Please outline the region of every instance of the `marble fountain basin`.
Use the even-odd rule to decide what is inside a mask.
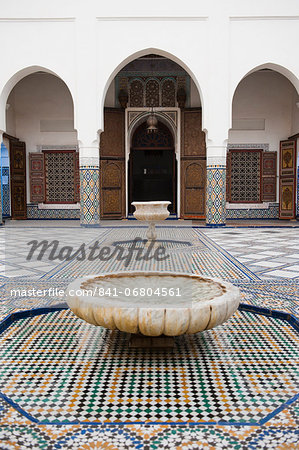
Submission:
[[[204,278],[198,275],[190,274],[159,272],[142,272],[123,272],[94,275],[75,280],[67,287],[66,300],[71,310],[80,318],[91,324],[104,327],[109,329],[148,336],[178,336],[184,334],[191,334],[212,328],[226,321],[237,310],[240,300],[240,294],[239,289],[229,283],[216,279]]]

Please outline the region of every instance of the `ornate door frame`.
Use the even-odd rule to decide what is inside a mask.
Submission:
[[[177,210],[177,216],[180,217],[181,213],[181,208],[180,199],[181,195],[180,186],[180,158],[181,154],[180,141],[180,132],[181,112],[180,108],[172,107],[173,108],[163,107],[155,107],[154,110],[156,117],[170,129],[173,135],[175,156],[177,163],[177,188],[176,192]],[[132,137],[136,129],[142,122],[146,121],[151,112],[151,108],[145,107],[134,108],[130,107],[125,109],[125,170],[126,214],[127,217],[129,211],[128,204],[129,195],[128,188],[128,163],[130,154]]]

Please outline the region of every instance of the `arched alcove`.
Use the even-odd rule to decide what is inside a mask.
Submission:
[[[61,80],[65,85],[71,96],[73,104],[75,103],[75,97],[72,89],[64,78],[54,71],[44,66],[33,65],[31,66],[25,67],[12,74],[4,85],[2,90],[0,94],[0,129],[6,132],[6,105],[8,101],[8,97],[15,86],[23,79],[29,75],[36,73],[46,73],[54,76]]]
[[[192,82],[190,89],[198,104],[204,110],[205,106],[204,105],[205,101],[200,82],[192,71],[184,61],[173,54],[165,50],[156,48],[146,48],[148,49],[143,49],[130,55],[114,68],[106,81],[100,103],[101,107],[101,112],[103,111],[105,106],[113,106],[111,104],[107,105],[107,99],[113,98],[113,92],[112,92],[114,81],[118,74],[128,65],[138,60],[152,56],[162,58],[171,61],[186,72]],[[100,114],[100,120],[99,127],[100,133],[104,128],[104,118],[103,114]],[[154,76],[155,69],[151,68],[151,75]]]
[[[51,71],[33,66],[17,73],[9,79],[2,93],[2,100],[6,98],[5,138],[7,143],[10,161],[11,212],[13,219],[55,217],[59,215],[69,217],[70,204],[79,202],[79,195],[77,133],[74,127],[74,107],[72,94],[63,80]],[[79,206],[71,208],[73,217],[79,217]],[[57,207],[64,211],[57,212]]]
[[[201,94],[189,70],[179,64],[177,60],[168,54],[159,51],[148,54],[144,52],[129,58],[118,66],[118,70],[113,72],[113,78],[110,77],[110,85],[106,90],[104,116],[105,114],[104,131],[100,137],[100,155],[103,167],[108,167],[106,163],[112,157],[118,160],[124,171],[123,183],[119,190],[126,190],[124,197],[125,205],[111,216],[107,214],[107,218],[118,217],[123,217],[133,211],[130,205],[133,200],[132,187],[130,179],[132,172],[131,161],[132,141],[135,131],[143,126],[150,115],[154,113],[162,129],[167,128],[173,140],[173,149],[171,155],[173,168],[171,178],[175,184],[171,191],[167,189],[167,199],[173,203],[172,211],[182,217],[188,217],[188,213],[180,208],[181,201],[185,205],[185,177],[181,177],[181,156],[186,160],[199,158],[205,161],[205,135],[202,130],[202,107]],[[192,217],[204,217],[204,209],[199,212],[192,211]],[[116,195],[114,187],[110,185],[110,196]],[[104,189],[102,177],[102,189],[109,190],[107,185]],[[162,188],[159,195],[163,195]],[[104,204],[102,209],[107,210]],[[201,204],[205,202],[203,197]]]
[[[288,139],[299,132],[299,112],[298,105],[299,99],[297,78],[290,71],[279,65],[267,63],[250,70],[237,85],[232,101],[232,127],[229,132],[228,153],[227,163],[228,167],[228,192],[227,199],[230,204],[228,214],[232,214],[231,209],[240,210],[248,204],[248,218],[260,217],[263,213],[264,217],[275,218],[282,217],[282,193],[284,189],[288,189],[288,196],[292,190],[293,201],[291,211],[285,213],[289,219],[295,216],[296,166],[296,140]],[[287,150],[293,160],[293,169],[288,173],[289,177],[286,181],[282,168],[282,146],[287,146]],[[287,180],[287,187],[283,186]]]

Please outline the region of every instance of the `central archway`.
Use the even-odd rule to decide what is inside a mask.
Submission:
[[[177,191],[176,187],[177,183],[177,173],[175,153],[175,148],[172,134],[168,127],[161,122],[158,122],[158,131],[154,133],[147,133],[147,122],[143,122],[135,131],[132,137],[130,155],[128,165],[128,178],[129,212],[132,213],[134,209],[130,204],[134,201],[145,201],[164,200],[172,202],[169,207],[170,213],[176,213],[177,203]]]
[[[105,126],[100,138],[100,177],[101,219],[124,219],[132,212],[131,202],[135,200],[169,200],[171,204],[171,212],[184,219],[205,218],[206,155],[205,134],[202,128],[202,109],[201,96],[193,79],[185,69],[176,62],[163,55],[152,53],[141,55],[136,59],[127,62],[114,77],[106,94],[104,112]],[[146,121],[153,111],[159,123],[160,128],[168,137],[163,145],[159,135],[151,137],[151,143],[145,129]],[[143,135],[142,144],[134,144],[138,132]]]

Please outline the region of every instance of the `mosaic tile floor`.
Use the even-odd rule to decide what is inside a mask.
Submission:
[[[61,246],[67,245],[71,243],[73,247],[78,247],[84,242],[89,242],[94,238],[95,230],[83,229],[79,234],[77,229],[65,226],[61,228],[43,227],[38,227],[26,228],[25,233],[23,228],[15,226],[11,227],[5,227],[0,229],[0,276],[11,278],[23,276],[32,279],[37,279],[62,263],[58,260],[50,260],[46,257],[50,252],[46,252],[42,261],[37,262],[35,256],[29,261],[26,260],[30,247],[28,243],[34,240],[42,241],[47,239],[50,243],[54,240],[58,240]],[[98,228],[97,235],[99,236],[106,231]]]
[[[92,327],[92,332],[86,331],[90,326],[68,316],[69,312],[63,311],[20,320],[6,330],[0,339],[22,326],[22,334],[0,346],[4,362],[10,356],[10,365],[0,378],[5,389],[41,420],[47,421],[51,417],[52,424],[34,423],[31,418],[5,400],[0,399],[0,448],[43,449],[103,448],[116,449],[196,449],[200,448],[241,449],[297,448],[298,436],[296,421],[298,414],[298,403],[290,403],[294,397],[294,364],[283,363],[281,357],[288,356],[291,362],[295,356],[295,330],[284,321],[241,311],[224,325],[206,333],[206,337],[199,335],[186,339],[179,338],[173,357],[168,360],[160,354],[141,355],[141,371],[136,372],[129,356],[126,338],[119,339],[116,332],[108,345],[107,332]],[[183,237],[192,244],[186,248],[169,248],[171,263],[180,271],[193,271],[229,279],[241,289],[243,303],[289,313],[294,315],[298,314],[299,292],[298,275],[290,278],[273,272],[277,270],[296,273],[293,266],[299,265],[298,235],[292,233],[297,230],[265,229],[192,230],[188,226]],[[81,242],[92,243],[96,238],[111,245],[118,240],[125,240],[136,233],[136,223],[133,227],[76,231],[66,225],[62,227],[36,228],[26,226],[26,234],[20,226],[5,232],[16,236],[2,242],[2,249],[7,252],[2,261],[8,265],[10,274],[0,273],[0,313],[3,318],[13,312],[60,304],[64,297],[48,294],[51,288],[58,287],[64,290],[74,273],[79,275],[101,270],[105,271],[114,268],[111,264],[86,264],[79,268],[75,262],[42,261],[28,265],[24,264],[27,250],[26,245],[29,239],[57,239],[67,245],[70,241],[78,246]],[[81,412],[95,416],[94,405],[99,406],[99,399],[92,397],[91,388],[98,393],[101,388],[100,363],[102,359],[115,378],[103,377],[118,402],[131,389],[142,395],[139,415],[148,423],[138,424],[114,425],[110,423],[56,425],[54,421],[66,414],[73,414],[73,420],[79,420],[76,399],[73,407],[68,392],[76,390],[75,382],[68,384],[72,374],[84,373],[77,383],[88,381],[83,387],[89,386],[87,395],[80,397]],[[171,421],[180,414],[185,421],[203,417],[201,423],[196,425],[173,424],[165,422],[154,425],[155,415],[160,414],[147,398],[158,400],[153,394],[153,385],[158,394],[163,393],[166,407],[160,410],[172,416]],[[33,296],[17,297],[11,295],[11,288],[30,288],[48,289],[45,297],[39,298]],[[63,325],[67,331],[72,323],[78,337],[72,339],[67,332],[53,336],[64,316]],[[137,412],[129,403],[121,402],[119,414],[125,419]],[[162,239],[178,239],[181,233],[169,226],[162,231]],[[167,361],[169,368],[182,370],[158,371],[159,376],[153,377],[152,367],[165,369]],[[192,409],[187,408],[184,396],[190,395]],[[236,420],[249,420],[251,425],[236,425]],[[245,255],[257,255],[256,259],[247,261],[241,258]],[[225,413],[234,424],[223,424]],[[70,351],[76,364],[68,364]],[[213,392],[216,396],[207,400],[204,395]],[[10,378],[8,374],[13,368],[23,367],[22,372],[16,368]],[[199,387],[199,382],[206,383],[206,391]],[[30,336],[30,323],[36,325]],[[149,361],[164,363],[149,366]],[[208,359],[207,350],[216,357]],[[175,402],[177,394],[183,407]],[[56,322],[50,328],[51,316]],[[226,235],[227,230],[238,234]],[[52,403],[54,392],[58,395]],[[57,345],[61,351],[59,360]],[[255,262],[264,263],[256,267]],[[35,376],[24,377],[24,373]],[[196,351],[202,358],[195,357]]]
[[[173,353],[166,352],[158,353],[129,348],[128,337],[125,333],[116,333],[84,323],[67,310],[19,320],[13,324],[1,335],[0,342],[0,391],[35,420],[44,423],[100,422],[143,423],[171,422],[249,424],[259,424],[265,422],[280,408],[296,396],[296,361],[298,357],[299,341],[298,334],[285,321],[240,312],[223,325],[196,335],[175,338],[176,347]]]
[[[98,260],[70,261],[65,262],[46,274],[43,278],[67,279],[76,278],[95,273],[123,270],[151,270],[199,273],[205,276],[219,277],[227,279],[256,279],[257,277],[244,266],[244,265],[234,258],[225,254],[211,245],[204,235],[198,230],[194,230],[190,227],[170,227],[158,228],[159,241],[167,250],[168,258],[164,261],[158,262],[154,260],[146,261],[138,261],[132,260],[126,269],[123,261],[116,261],[113,259],[107,262]],[[110,246],[112,249],[115,243],[132,241],[137,237],[145,240],[147,227],[121,227],[113,230],[107,229],[99,238],[96,234],[93,241],[97,240],[104,246]],[[169,239],[180,244],[169,247]],[[186,246],[181,245],[182,240],[185,240]]]
[[[295,279],[299,279],[299,228],[289,229],[267,229],[259,228],[257,229],[222,229],[208,230],[206,229],[202,231],[207,237],[212,239],[219,246],[241,262],[250,270],[260,278],[272,280],[276,278]]]

